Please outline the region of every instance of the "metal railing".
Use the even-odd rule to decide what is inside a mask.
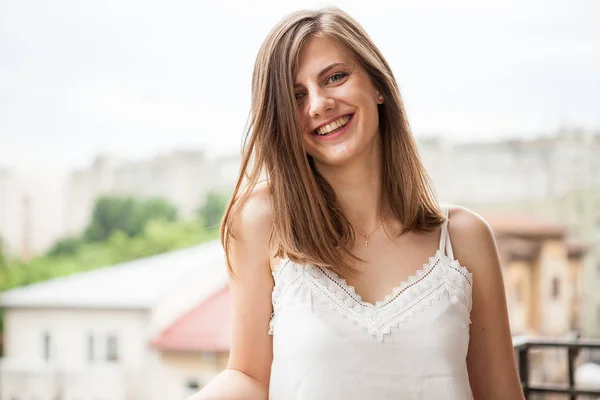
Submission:
[[[531,399],[531,394],[560,394],[569,395],[571,400],[576,400],[578,396],[587,396],[595,398],[600,398],[600,389],[593,389],[577,388],[575,384],[575,361],[581,349],[600,350],[600,340],[586,339],[556,339],[534,338],[513,338],[513,346],[517,356],[519,373],[523,392],[526,399]],[[547,383],[540,385],[531,385],[529,379],[530,368],[529,361],[529,349],[554,348],[565,349],[567,352],[568,374],[568,386],[564,386]]]

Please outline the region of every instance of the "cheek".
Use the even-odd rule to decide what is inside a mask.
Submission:
[[[298,110],[298,115],[301,126],[302,132],[304,135],[307,132],[311,125],[311,123],[310,118],[306,109],[306,107],[299,107]]]
[[[309,134],[305,133],[303,133],[303,139],[304,149],[306,153],[314,157],[316,148]]]
[[[365,128],[372,128],[373,126],[377,127],[379,122],[379,110],[377,104],[370,98],[365,98],[363,102],[363,111],[364,109],[363,118],[363,123],[367,125]]]

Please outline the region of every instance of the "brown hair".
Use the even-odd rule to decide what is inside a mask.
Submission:
[[[357,260],[348,247],[354,242],[354,231],[337,203],[332,187],[315,169],[310,156],[305,152],[293,86],[298,57],[304,43],[312,37],[325,35],[337,41],[350,52],[370,77],[386,101],[379,106],[379,125],[382,138],[382,195],[390,206],[390,211],[403,227],[403,232],[413,230],[429,230],[444,222],[430,180],[420,160],[417,147],[411,133],[396,81],[387,62],[361,26],[348,15],[337,8],[326,8],[316,11],[300,11],[288,15],[271,31],[261,47],[256,60],[252,82],[252,107],[244,147],[239,178],[221,225],[221,240],[229,262],[230,242],[233,238],[232,226],[263,172],[267,177],[273,215],[273,231],[271,237],[277,245],[277,256],[285,256],[296,262],[313,264],[329,268],[342,276],[355,273],[350,261]],[[244,189],[240,192],[245,179]]]

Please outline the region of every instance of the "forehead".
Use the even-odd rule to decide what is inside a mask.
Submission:
[[[351,66],[355,65],[354,57],[338,42],[326,36],[318,36],[309,39],[303,46],[300,52],[298,60],[298,65],[295,77],[297,81],[301,81],[305,79],[309,79],[317,75],[326,67],[334,63],[344,63]]]

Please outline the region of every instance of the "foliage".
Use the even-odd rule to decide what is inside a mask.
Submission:
[[[204,205],[198,209],[198,214],[203,222],[205,228],[210,229],[219,227],[222,217],[228,201],[229,196],[218,192],[211,191],[207,195]]]
[[[218,238],[218,228],[204,228],[209,225],[205,221],[214,224],[220,221],[226,202],[226,197],[215,193],[210,193],[201,212],[202,220],[179,221],[177,209],[167,201],[157,198],[138,200],[128,197],[102,197],[97,200],[89,225],[81,236],[61,239],[45,254],[28,261],[4,260],[0,246],[0,291],[49,279],[119,263],[197,244]]]
[[[198,221],[181,221],[151,220],[146,226],[141,235],[131,237],[121,231],[116,231],[104,242],[83,242],[70,253],[47,254],[33,259],[27,262],[17,261],[8,262],[5,268],[0,269],[0,291],[49,279],[67,275],[157,254],[168,251],[192,246],[218,237],[218,230],[206,231]]]
[[[75,253],[78,248],[82,243],[82,239],[79,237],[67,237],[69,238],[64,238],[57,241],[48,252],[48,256],[54,256],[67,255]]]
[[[99,198],[95,205],[90,223],[84,233],[85,240],[92,242],[100,242],[106,240],[116,231],[121,231],[125,234],[131,237],[139,235],[143,232],[147,223],[154,219],[164,219],[168,221],[176,221],[178,215],[177,210],[174,206],[165,200],[158,198],[154,198],[142,201],[134,199],[130,197],[121,197],[105,196]]]

